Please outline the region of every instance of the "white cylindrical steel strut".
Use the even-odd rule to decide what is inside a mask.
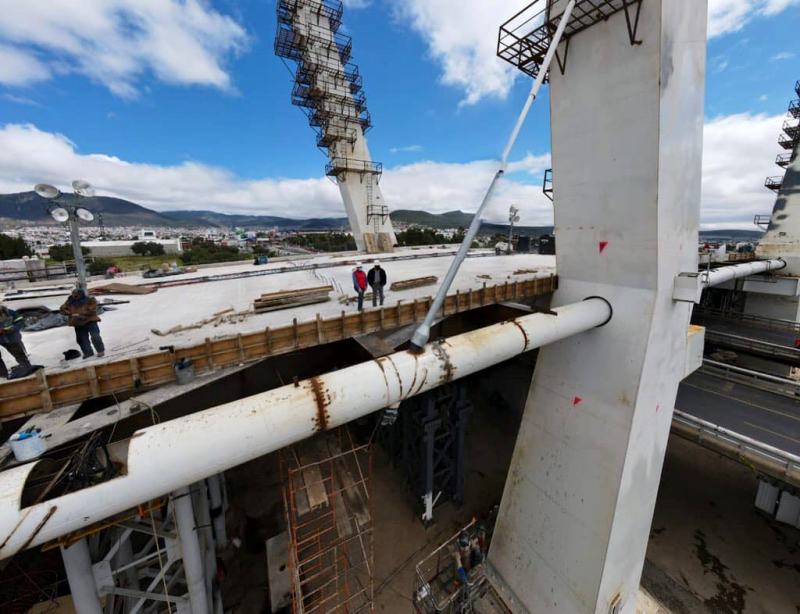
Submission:
[[[386,407],[459,378],[465,377],[525,352],[601,326],[612,318],[612,308],[606,300],[595,297],[557,308],[551,314],[536,313],[431,343],[419,354],[403,351],[139,430],[129,440],[126,472],[115,479],[21,509],[19,505],[25,481],[37,462],[0,472],[0,559],[58,537],[205,478]]]
[[[202,556],[193,508],[191,495],[188,487],[181,487],[173,492],[173,499],[177,529],[180,541],[181,554],[192,613],[197,614],[206,614],[210,612],[208,605],[204,567],[204,561]]]
[[[61,552],[73,603],[76,612],[83,614],[102,614],[102,609],[96,589],[89,550],[86,537],[68,547],[61,546]]]
[[[780,270],[786,267],[786,263],[781,259],[776,259],[772,260],[768,260],[749,262],[726,266],[711,270],[701,272],[700,277],[702,287],[711,287],[719,285],[727,281],[762,273]]]

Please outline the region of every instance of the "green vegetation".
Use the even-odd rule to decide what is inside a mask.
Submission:
[[[74,257],[72,245],[68,244],[64,244],[60,245],[54,245],[49,248],[49,259],[60,262],[74,260]],[[84,256],[90,255],[90,250],[83,246],[81,249]]]
[[[192,240],[192,245],[191,249],[183,252],[182,257],[183,263],[188,265],[195,264],[203,264],[220,262],[235,261],[247,258],[247,256],[240,253],[236,247],[218,245],[201,238],[196,238]]]
[[[398,246],[408,246],[431,245],[446,243],[452,242],[445,237],[445,236],[430,228],[421,228],[413,226],[397,234]]]
[[[24,256],[31,256],[33,253],[25,241],[21,238],[14,238],[4,234],[0,234],[0,260],[4,260],[20,258]]]
[[[136,242],[131,247],[131,251],[138,256],[163,256],[165,253],[164,247],[161,243],[147,241],[149,242]]]
[[[317,251],[328,252],[351,251],[356,249],[356,243],[354,238],[348,234],[337,232],[329,232],[325,233],[321,233],[299,234],[288,237],[286,241],[288,245],[294,245],[308,248]]]
[[[87,262],[87,270],[90,275],[104,275],[107,269],[116,264],[113,260],[105,258],[93,258]]]

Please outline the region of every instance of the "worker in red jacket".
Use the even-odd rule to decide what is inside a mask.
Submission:
[[[357,294],[358,306],[359,311],[363,310],[364,295],[368,284],[367,281],[367,276],[363,270],[361,263],[357,263],[352,275],[353,285]]]

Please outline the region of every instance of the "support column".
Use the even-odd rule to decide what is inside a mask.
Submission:
[[[172,493],[176,520],[185,575],[188,588],[192,614],[210,614],[204,574],[204,563],[199,541],[190,492],[188,487],[183,487]]]
[[[102,610],[94,580],[90,555],[87,542],[85,538],[68,547],[61,546],[62,557],[75,610],[81,614],[102,614]]]
[[[220,550],[226,548],[227,544],[226,519],[225,517],[226,509],[223,486],[224,474],[211,475],[207,480],[210,503],[210,511],[213,522],[216,546]]]
[[[644,0],[636,36],[642,43],[631,45],[624,10],[570,37],[568,51],[559,49],[566,65],[550,69],[556,253],[559,287],[552,300],[555,307],[591,296],[603,296],[613,307],[613,320],[599,329],[549,345],[540,350],[488,557],[494,579],[514,611],[589,613],[634,612],[679,380],[683,378],[690,305],[672,300],[676,275],[696,270],[701,174],[707,3],[703,0]],[[560,0],[553,4],[554,15],[564,9]]]

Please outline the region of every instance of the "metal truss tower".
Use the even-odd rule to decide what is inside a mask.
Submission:
[[[277,7],[277,30],[274,47],[277,56],[295,63],[292,103],[304,110],[317,134],[317,145],[330,156],[325,172],[338,183],[352,231],[359,250],[368,253],[391,251],[396,241],[389,215],[379,184],[383,165],[372,161],[364,134],[372,126],[358,67],[351,63],[352,38],[338,32],[342,20],[343,4],[337,0],[279,0]]]

